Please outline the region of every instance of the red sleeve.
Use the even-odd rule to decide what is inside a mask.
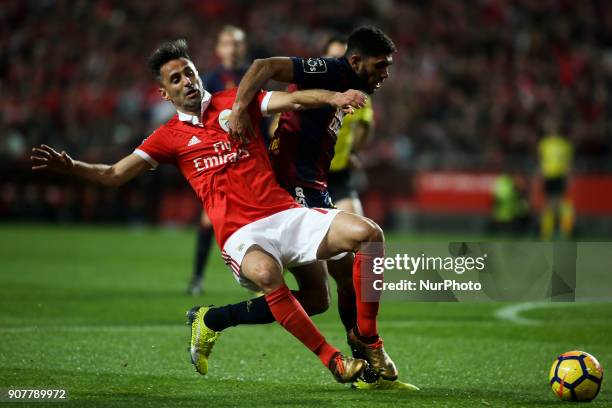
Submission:
[[[137,149],[133,152],[148,162],[154,169],[161,163],[169,163],[174,162],[175,157],[174,148],[171,143],[171,133],[166,130],[162,127],[153,132],[150,136],[145,139]]]

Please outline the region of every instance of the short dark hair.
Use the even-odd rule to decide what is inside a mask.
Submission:
[[[328,49],[329,48],[331,44],[338,43],[346,45],[347,43],[346,39],[344,37],[336,36],[331,36],[325,44],[324,48],[323,49],[323,53],[327,53]]]
[[[397,50],[393,42],[380,28],[372,26],[363,26],[354,30],[350,35],[347,42],[347,56],[353,53],[358,53],[367,56],[375,56],[391,54]]]
[[[167,62],[175,59],[184,58],[191,60],[190,56],[188,54],[188,46],[185,39],[177,39],[175,40],[167,41],[160,43],[156,50],[151,55],[148,60],[148,66],[152,73],[154,75],[158,82],[161,82],[160,68]]]

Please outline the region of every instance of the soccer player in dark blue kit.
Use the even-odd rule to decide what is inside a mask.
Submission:
[[[389,68],[393,62],[392,54],[397,50],[392,40],[377,27],[365,26],[355,30],[348,38],[346,54],[340,58],[319,58],[277,57],[255,60],[241,81],[230,119],[230,135],[243,140],[248,140],[251,125],[245,109],[268,79],[294,84],[289,89],[303,89],[320,88],[337,91],[353,88],[370,94],[380,87],[389,75]],[[327,189],[327,183],[330,164],[334,154],[334,147],[344,114],[341,110],[324,108],[281,115],[278,126],[268,149],[278,183],[295,197],[296,202],[308,207],[333,208],[333,203]],[[347,339],[355,357],[367,359],[375,374],[386,380],[396,380],[398,375],[397,368],[384,349],[376,325],[367,324],[361,316],[374,316],[378,314],[379,302],[363,301],[357,262],[350,254],[327,264],[329,272],[336,281],[338,288],[338,311],[347,332]],[[312,275],[320,276],[321,263],[304,266],[312,269]],[[397,382],[403,388],[416,387]],[[302,271],[299,275],[308,275],[308,271]]]
[[[250,102],[260,88],[270,79],[294,84],[293,89],[325,88],[329,90],[350,89],[358,89],[370,94],[380,87],[389,74],[389,68],[393,62],[392,55],[396,50],[395,45],[380,29],[373,27],[360,27],[349,36],[346,55],[340,58],[319,58],[277,57],[255,60],[241,82],[230,120],[230,130],[235,137],[244,137],[250,124],[243,108]],[[327,191],[327,181],[330,163],[334,154],[334,146],[344,113],[334,109],[314,109],[314,110],[281,115],[274,137],[270,145],[270,155],[279,183],[299,201],[311,207],[332,207],[332,202]]]

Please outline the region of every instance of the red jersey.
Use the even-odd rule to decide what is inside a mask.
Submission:
[[[299,206],[287,192],[278,185],[271,167],[265,145],[258,129],[262,114],[266,112],[267,105],[271,92],[261,92],[248,109],[257,137],[251,139],[248,145],[244,146],[230,139],[228,132],[228,120],[236,95],[236,88],[211,95],[206,92],[203,99],[201,117],[179,113],[152,133],[134,152],[155,167],[160,163],[172,163],[178,167],[191,186],[202,203],[213,225],[216,239],[221,249],[227,239],[237,230],[243,226],[281,211]]]

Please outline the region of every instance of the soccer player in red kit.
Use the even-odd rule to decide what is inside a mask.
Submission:
[[[235,97],[235,89],[212,95],[204,91],[200,77],[187,52],[187,45],[184,39],[161,44],[150,58],[149,65],[158,80],[162,97],[174,104],[178,112],[170,121],[153,132],[134,152],[112,165],[92,164],[74,160],[65,152],[58,152],[46,145],[34,148],[32,154],[33,170],[46,169],[65,173],[108,186],[118,186],[162,163],[172,163],[179,168],[203,204],[212,221],[217,241],[223,250],[224,258],[241,284],[252,285],[263,291],[265,302],[275,320],[318,356],[339,382],[352,382],[359,376],[367,364],[364,360],[343,356],[339,350],[328,343],[284,282],[282,271],[284,266],[307,264],[318,259],[327,259],[343,252],[364,252],[359,257],[368,270],[377,255],[363,250],[370,243],[383,242],[382,230],[375,224],[364,218],[335,210],[308,209],[297,205],[290,195],[277,184],[261,137],[252,138],[247,144],[229,138],[228,120]],[[366,96],[358,91],[350,90],[342,93],[316,90],[292,93],[262,91],[248,109],[252,121],[258,123],[262,114],[329,105],[349,110],[363,106]],[[191,357],[198,372],[205,374],[208,369],[208,357],[219,333],[209,328],[204,320],[209,308],[196,306],[188,313],[192,324]],[[365,312],[362,318],[367,324],[376,325],[375,317]]]
[[[215,50],[216,55],[220,61],[219,65],[206,73],[203,78],[203,84],[206,90],[212,94],[237,87],[237,86],[249,65],[245,65],[247,51],[245,31],[237,27],[226,24],[218,34]],[[196,296],[202,293],[206,264],[210,253],[213,235],[212,225],[206,213],[202,211],[197,235],[195,256],[192,275],[187,288],[187,293]]]

